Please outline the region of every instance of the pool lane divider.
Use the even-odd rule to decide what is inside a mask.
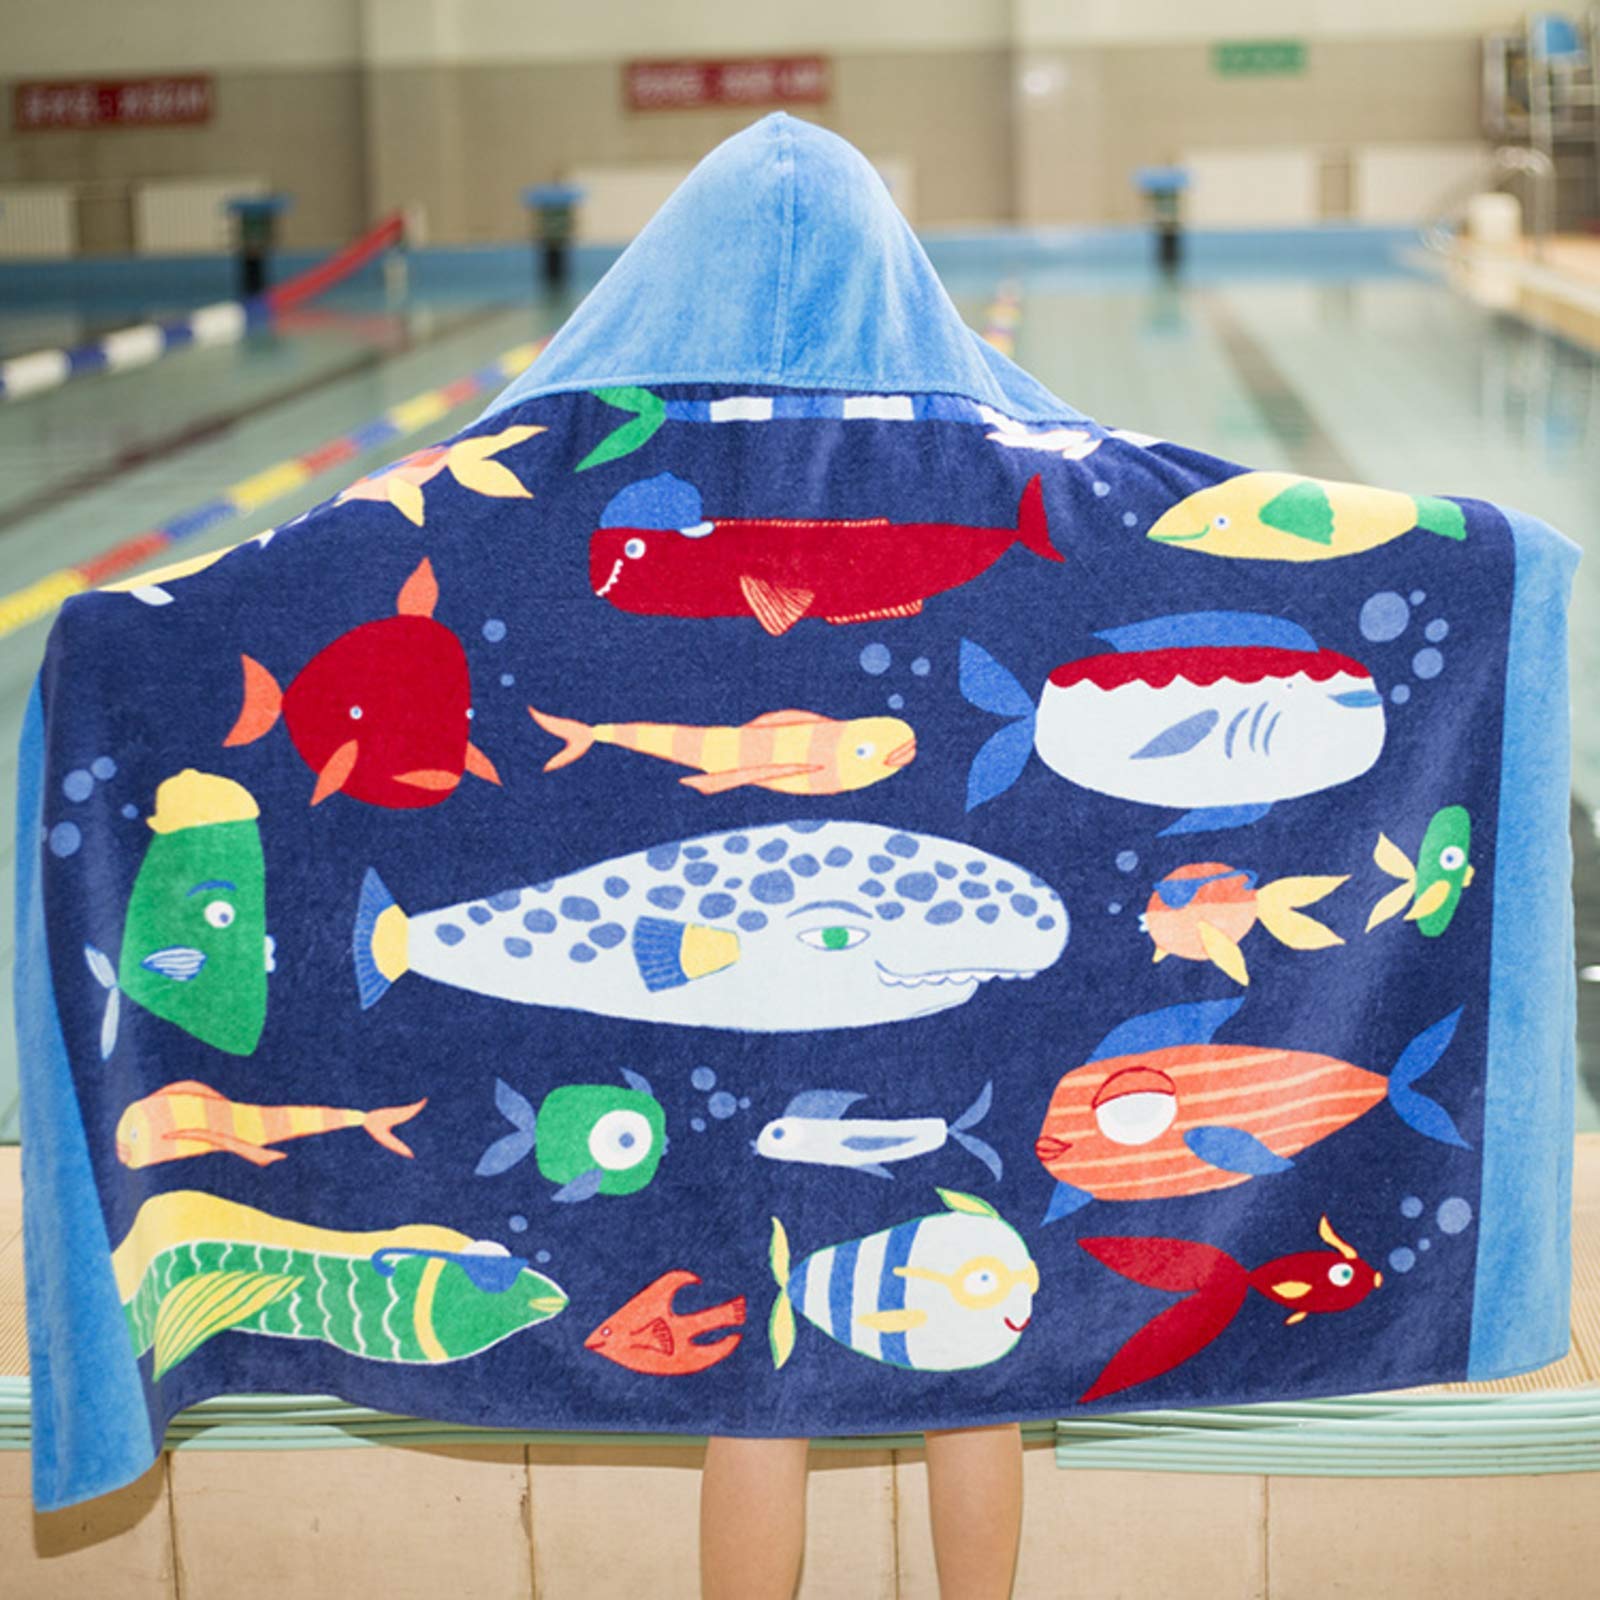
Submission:
[[[121,371],[151,364],[173,351],[194,346],[215,346],[238,342],[252,329],[270,323],[278,314],[295,308],[355,273],[379,254],[404,243],[404,216],[397,211],[330,257],[261,295],[244,301],[226,301],[203,306],[180,318],[135,324],[76,347],[43,349],[0,361],[0,401],[16,400],[57,387],[74,378],[98,372]]]
[[[50,573],[33,583],[0,598],[0,639],[54,613],[67,598],[108,582],[140,566],[180,542],[261,507],[296,490],[320,474],[386,444],[417,434],[462,405],[499,389],[509,378],[519,375],[549,341],[542,339],[514,346],[489,363],[442,386],[419,393],[391,407],[378,416],[299,455],[273,465],[225,489],[217,498],[186,512],[157,528],[142,532],[85,561]]]

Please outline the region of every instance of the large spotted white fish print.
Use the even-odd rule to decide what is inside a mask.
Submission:
[[[354,960],[362,1007],[369,1008],[408,971],[489,997],[635,1020],[759,1032],[813,1031],[903,1021],[964,1004],[989,980],[1031,978],[1060,958],[1068,937],[1067,911],[1057,892],[1015,864],[957,842],[861,822],[790,821],[670,843],[604,862],[539,885],[508,889],[437,910],[407,914],[373,869],[363,882],[354,931]]]

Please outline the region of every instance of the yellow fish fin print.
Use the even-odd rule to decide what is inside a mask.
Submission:
[[[928,1319],[927,1311],[913,1308],[882,1310],[857,1316],[854,1321],[868,1328],[881,1333],[893,1333],[906,1332],[924,1325]]]
[[[1308,1313],[1304,1311],[1297,1311],[1285,1319],[1285,1326],[1294,1325],[1307,1319]]]
[[[1315,919],[1304,915],[1294,908],[1312,904],[1324,898],[1348,880],[1346,876],[1310,876],[1286,878],[1264,886],[1258,891],[1257,903],[1263,925],[1282,943],[1291,948],[1305,950],[1329,948],[1343,943],[1343,938]]]
[[[238,1324],[288,1294],[303,1280],[299,1275],[246,1271],[205,1272],[184,1280],[165,1297],[158,1310],[154,1330],[154,1376],[156,1380],[210,1338]]]
[[[531,492],[506,466],[491,460],[458,456],[453,448],[449,463],[452,474],[461,485],[480,495],[497,498],[532,498]]]
[[[172,1129],[162,1137],[173,1140],[190,1140],[209,1146],[214,1150],[235,1154],[258,1166],[266,1166],[286,1158],[286,1152],[267,1149],[231,1133],[211,1128]]]
[[[1210,960],[1227,975],[1240,984],[1248,986],[1250,980],[1245,959],[1239,945],[1225,933],[1211,924],[1202,920],[1198,925],[1198,932],[1202,947]]]
[[[1416,869],[1405,853],[1381,831],[1373,853],[1374,860],[1387,874],[1410,883],[1414,882]]]
[[[1445,880],[1436,880],[1418,897],[1413,905],[1405,914],[1405,921],[1416,921],[1428,916],[1441,907],[1449,895],[1451,885]]]
[[[1368,918],[1365,931],[1370,932],[1377,926],[1397,915],[1413,894],[1414,884],[1410,882],[1401,884],[1383,896],[1373,908]]]
[[[998,1217],[999,1213],[993,1205],[976,1196],[963,1192],[936,1186],[936,1191],[949,1210],[965,1212],[986,1217]]]
[[[814,591],[780,585],[746,574],[739,579],[741,593],[754,616],[770,636],[781,636],[805,616],[814,599]]]
[[[1287,1280],[1275,1283],[1271,1285],[1272,1292],[1286,1299],[1298,1299],[1311,1292],[1311,1285],[1303,1281],[1295,1280]]]
[[[920,615],[923,609],[923,600],[917,599],[900,604],[844,615],[830,615],[825,620],[834,625],[845,625],[870,621],[912,617]]]
[[[1357,1259],[1358,1252],[1339,1236],[1325,1215],[1319,1221],[1319,1237],[1335,1249],[1348,1260]]]
[[[1158,946],[1155,949],[1152,958],[1153,964],[1158,964],[1167,958],[1170,953],[1169,951]]]
[[[769,1319],[769,1344],[775,1370],[779,1369],[786,1363],[794,1347],[796,1336],[795,1316],[787,1289],[791,1266],[790,1247],[786,1232],[780,1220],[773,1216],[769,1263],[779,1290]]]
[[[416,526],[422,526],[424,522],[424,499],[422,488],[392,474],[386,484],[387,494],[391,503]]]
[[[681,777],[680,782],[704,795],[715,795],[746,786],[761,786],[785,779],[819,773],[824,769],[816,764],[771,764]]]

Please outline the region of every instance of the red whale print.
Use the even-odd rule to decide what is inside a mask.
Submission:
[[[315,806],[336,792],[385,808],[415,808],[436,805],[454,791],[466,772],[497,785],[500,780],[492,761],[470,741],[470,679],[464,648],[455,633],[432,618],[439,591],[429,560],[423,559],[400,590],[394,616],[361,625],[340,636],[315,656],[284,690],[262,664],[243,654],[244,702],[224,745],[235,746],[258,740],[283,719],[297,751],[318,777],[310,802]]]
[[[914,616],[928,597],[963,585],[987,571],[1014,543],[1053,563],[1065,559],[1050,541],[1039,476],[1023,489],[1016,527],[979,527],[941,523],[893,523],[886,518],[851,520],[753,518],[714,520],[690,530],[608,526],[592,533],[589,576],[595,593],[626,613],[697,618],[753,616],[771,636],[782,635],[806,615],[841,624]]]

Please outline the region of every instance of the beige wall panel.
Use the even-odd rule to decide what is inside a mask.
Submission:
[[[370,78],[368,125],[375,211],[420,198],[427,208],[430,238],[438,242],[490,242],[522,238],[529,227],[520,196],[524,186],[557,178],[575,167],[693,162],[762,114],[739,108],[633,114],[623,104],[620,65],[605,60],[570,63],[381,69]],[[1001,222],[1013,213],[1008,57],[1001,51],[956,54],[860,55],[836,58],[832,101],[800,113],[843,134],[870,155],[902,158],[913,167],[919,223]]]
[[[30,1485],[31,1457],[26,1451],[0,1451],[0,1593],[14,1600],[176,1600],[165,1458],[132,1484],[116,1492],[58,1512],[34,1513]]]
[[[362,76],[356,69],[306,70],[287,72],[260,71],[218,75],[215,119],[199,128],[52,130],[0,137],[0,181],[83,183],[87,186],[84,249],[130,250],[125,193],[127,185],[148,179],[261,174],[274,188],[292,193],[296,204],[283,220],[281,237],[287,247],[331,245],[345,241],[367,223]],[[0,108],[10,100],[10,83],[0,80]]]
[[[532,1600],[525,1451],[520,1445],[241,1452],[180,1449],[170,1454],[174,1525],[181,1595],[193,1600],[335,1600],[368,1593],[405,1600]]]
[[[701,1448],[667,1446],[620,1449],[597,1446],[538,1446],[530,1448],[535,1566],[540,1597],[584,1596],[586,1600],[623,1600],[646,1593],[654,1600],[698,1600],[698,1543]],[[807,1539],[798,1600],[894,1600],[893,1472],[889,1452],[812,1450],[807,1495]],[[637,1529],[648,1529],[648,1537],[629,1537]]]
[[[1369,1600],[1378,1595],[1414,1600],[1593,1600],[1600,1563],[1600,1474],[1557,1474],[1531,1477],[1408,1480],[1272,1478],[1269,1485],[1268,1542],[1272,1600]]]
[[[1061,1600],[1068,1595],[1103,1600],[1163,1600],[1179,1594],[1186,1600],[1266,1600],[1263,1481],[1259,1477],[1059,1470],[1051,1443],[1025,1447],[1023,1524],[1013,1600]],[[938,1589],[929,1522],[925,1452],[896,1451],[900,1594],[907,1600],[937,1600]]]
[[[1136,221],[1144,214],[1132,180],[1137,167],[1177,160],[1183,150],[1202,147],[1325,146],[1337,157],[1352,144],[1470,140],[1478,137],[1478,49],[1475,39],[1463,38],[1318,41],[1311,46],[1305,74],[1257,78],[1219,76],[1204,45],[1025,52],[1018,60],[1019,81],[1026,86],[1033,71],[1054,69],[1054,87],[1025,99],[1019,119],[1019,167],[1024,174],[1022,222]],[[1092,168],[1072,160],[1073,141],[1088,132]]]

